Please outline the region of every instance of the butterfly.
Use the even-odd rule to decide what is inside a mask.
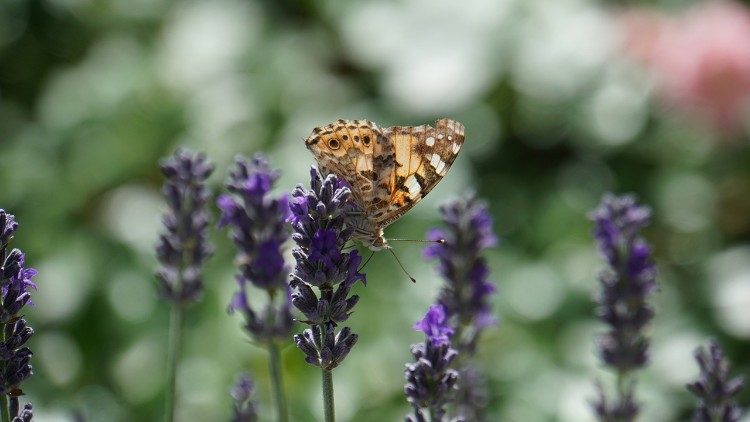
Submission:
[[[444,118],[436,121],[434,127],[428,125],[414,126],[397,126],[382,128],[367,120],[340,120],[325,126],[315,128],[305,142],[307,147],[313,154],[323,174],[334,174],[347,182],[351,188],[353,201],[360,212],[353,213],[348,222],[354,229],[353,237],[374,251],[390,248],[384,236],[384,228],[398,219],[430,192],[445,175],[457,156],[464,142],[464,125],[454,120]]]

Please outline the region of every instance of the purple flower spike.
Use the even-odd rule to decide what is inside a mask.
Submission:
[[[242,373],[237,377],[237,381],[230,391],[234,404],[234,409],[232,418],[232,422],[254,422],[258,420],[257,412],[255,404],[252,399],[254,391],[254,384],[249,374]]]
[[[459,353],[451,347],[452,329],[446,325],[446,316],[442,305],[438,304],[430,307],[424,318],[415,324],[414,329],[424,332],[426,337],[424,343],[412,345],[411,352],[415,361],[406,365],[405,374],[406,382],[404,391],[408,402],[412,405],[413,413],[405,418],[407,422],[427,421],[427,415],[431,415],[432,421],[443,421],[446,415],[446,406],[454,398],[459,379],[459,372],[449,367]]]
[[[197,302],[203,291],[202,267],[207,259],[211,256],[213,249],[208,241],[209,214],[205,208],[210,195],[205,182],[215,168],[203,154],[195,154],[180,148],[169,158],[162,162],[161,169],[166,181],[162,190],[168,206],[162,220],[165,230],[160,236],[156,248],[157,258],[161,265],[157,273],[159,291],[161,296],[175,304],[184,305]]]
[[[687,385],[687,389],[699,399],[699,404],[693,416],[693,421],[700,422],[720,421],[725,422],[738,422],[742,416],[742,410],[736,403],[735,397],[740,391],[744,385],[743,377],[730,378],[729,374],[730,366],[729,361],[725,358],[723,350],[716,341],[711,341],[707,350],[699,347],[694,354],[700,368],[699,380]]]
[[[18,396],[24,394],[19,385],[33,375],[31,360],[33,353],[26,345],[35,332],[21,315],[25,305],[31,305],[31,290],[36,288],[33,278],[38,273],[32,268],[26,267],[26,255],[19,249],[13,249],[8,252],[9,244],[18,228],[18,224],[14,216],[0,209],[0,274],[0,327],[3,331],[5,340],[0,345],[0,365],[3,369],[0,373],[0,392],[9,402],[9,414],[13,421],[28,422],[32,417],[31,404],[26,404],[23,410],[19,408]]]
[[[622,386],[619,397],[613,402],[608,402],[603,388],[599,387],[599,397],[593,406],[599,420],[634,420],[639,412],[639,406],[634,397],[634,381],[628,380],[633,371],[643,368],[648,362],[648,341],[643,332],[644,327],[653,318],[654,312],[647,302],[647,298],[656,290],[655,268],[651,260],[651,249],[638,233],[649,223],[650,210],[637,204],[636,199],[629,195],[618,197],[607,193],[597,208],[590,215],[595,224],[593,234],[602,256],[608,266],[599,276],[601,290],[597,299],[597,317],[608,326],[608,331],[598,338],[598,351],[602,362],[616,372]]]
[[[492,230],[492,220],[485,204],[471,195],[445,204],[439,208],[447,229],[434,229],[427,233],[428,239],[441,242],[426,247],[423,253],[426,258],[438,260],[438,269],[445,282],[444,288],[440,292],[438,300],[444,307],[451,324],[462,336],[454,341],[460,350],[472,353],[481,331],[496,322],[489,303],[490,297],[495,291],[494,283],[488,281],[489,269],[486,259],[482,255],[484,250],[497,244],[497,239]]]
[[[283,247],[290,235],[287,224],[288,206],[286,195],[272,196],[271,191],[279,176],[278,172],[272,170],[266,158],[258,153],[251,161],[239,156],[225,186],[229,193],[220,196],[217,201],[221,214],[219,227],[228,227],[237,250],[236,259],[240,271],[236,278],[240,289],[233,297],[228,308],[230,312],[241,312],[245,319],[245,329],[254,340],[263,343],[287,340],[291,334],[293,321],[288,305],[290,300],[287,284],[290,269],[284,264]],[[247,296],[251,286],[264,291],[269,295],[266,307],[260,314],[251,309]]]
[[[493,222],[486,205],[472,195],[451,201],[439,208],[446,229],[432,229],[427,233],[428,240],[441,241],[425,248],[424,253],[425,258],[438,260],[438,270],[445,282],[437,300],[445,311],[447,326],[457,333],[453,341],[456,349],[463,357],[464,366],[458,369],[460,374],[470,374],[462,378],[455,401],[455,412],[458,417],[467,420],[481,420],[487,400],[480,400],[488,395],[485,380],[471,367],[468,361],[475,353],[478,340],[483,330],[498,323],[492,312],[490,300],[496,289],[494,284],[489,281],[490,272],[484,254],[485,250],[497,244],[497,238],[493,232],[492,226]]]
[[[336,334],[335,327],[349,318],[360,297],[349,294],[356,281],[366,282],[365,275],[358,272],[361,257],[356,250],[344,252],[343,248],[352,236],[354,230],[346,224],[347,214],[355,210],[349,201],[351,194],[349,187],[334,175],[329,175],[324,179],[315,167],[311,171],[310,190],[300,185],[293,191],[289,207],[291,214],[289,219],[294,231],[292,237],[296,244],[292,252],[296,262],[290,286],[296,290],[292,295],[292,304],[307,318],[303,321],[313,327],[295,336],[295,343],[303,352],[308,363],[330,370],[340,364],[356,342],[357,337],[347,326]]]

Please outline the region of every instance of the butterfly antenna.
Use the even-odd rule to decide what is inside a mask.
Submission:
[[[393,250],[394,249],[389,248],[388,249],[395,259],[403,271],[410,279],[413,283],[417,283],[416,282],[415,278],[410,275],[410,274],[405,268]]]
[[[429,243],[436,243],[443,244],[446,242],[445,239],[430,240],[420,239],[398,239],[390,238],[386,240],[389,241],[399,241],[408,242]]]
[[[374,255],[374,251],[371,251],[371,253],[369,256],[362,265],[357,271],[358,272],[362,271],[373,256]]]

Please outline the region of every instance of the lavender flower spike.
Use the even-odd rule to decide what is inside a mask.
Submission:
[[[637,204],[635,197],[628,195],[617,197],[606,193],[597,209],[592,212],[591,217],[595,221],[594,235],[600,252],[608,266],[599,276],[601,290],[597,300],[597,315],[609,328],[598,340],[599,356],[604,364],[617,372],[619,398],[613,402],[608,402],[603,389],[599,388],[600,396],[593,406],[599,419],[604,421],[615,420],[633,420],[639,412],[639,406],[634,399],[634,380],[630,379],[633,372],[645,366],[648,361],[648,341],[642,331],[654,314],[646,299],[656,290],[655,269],[650,257],[650,248],[638,232],[649,223],[650,210]]]
[[[185,308],[199,300],[203,290],[202,268],[204,263],[212,253],[212,248],[208,242],[209,215],[206,210],[206,205],[210,195],[205,182],[215,168],[203,154],[195,154],[179,148],[172,156],[161,163],[161,169],[166,179],[162,190],[168,206],[162,218],[165,230],[160,236],[156,246],[156,256],[161,265],[157,272],[158,289],[161,296],[172,304],[170,320],[169,339],[167,362],[167,380],[164,421],[169,422],[174,421],[176,382],[176,375],[179,362]]]
[[[249,374],[243,373],[239,375],[235,384],[230,391],[230,394],[233,399],[234,404],[232,422],[256,422],[258,419],[256,407],[252,399],[254,391],[254,384]]]
[[[483,252],[497,243],[497,239],[492,230],[492,220],[486,205],[471,195],[452,201],[440,207],[441,212],[446,229],[433,229],[428,234],[428,239],[445,241],[432,244],[423,250],[427,259],[437,259],[439,265],[438,270],[445,282],[437,301],[444,306],[449,317],[450,324],[456,333],[453,342],[461,357],[459,372],[461,380],[456,398],[456,413],[466,420],[482,421],[488,394],[485,380],[480,371],[471,366],[470,359],[475,353],[478,340],[484,329],[496,323],[496,319],[492,313],[490,302],[491,295],[495,293],[495,285],[489,281],[489,268]]]
[[[205,261],[212,253],[212,249],[207,240],[207,230],[209,223],[209,216],[206,210],[206,204],[210,195],[205,185],[206,180],[215,169],[203,154],[193,154],[187,150],[179,149],[169,158],[162,162],[161,169],[166,179],[162,190],[168,206],[162,220],[166,230],[160,237],[156,248],[157,258],[162,265],[157,273],[160,294],[169,301],[181,306],[198,301],[203,289],[202,268]]]
[[[310,190],[298,185],[293,192],[290,207],[292,214],[289,219],[294,229],[293,238],[296,244],[293,251],[296,262],[290,286],[296,290],[292,297],[292,302],[306,318],[303,322],[313,326],[294,336],[295,344],[305,355],[305,362],[321,368],[322,392],[325,422],[334,422],[335,416],[332,370],[340,364],[352,349],[359,337],[346,326],[337,333],[336,328],[338,324],[347,320],[359,299],[357,295],[349,295],[351,289],[358,280],[365,284],[365,276],[357,271],[362,260],[356,249],[345,253],[344,246],[352,237],[353,229],[346,224],[348,213],[355,211],[354,206],[348,201],[352,192],[344,181],[331,173],[324,179],[314,166],[311,170]]]
[[[283,246],[290,236],[286,220],[288,213],[288,203],[285,195],[274,197],[270,193],[280,174],[270,169],[267,159],[259,153],[250,160],[238,156],[225,186],[230,194],[223,194],[216,200],[221,211],[220,227],[228,227],[237,250],[236,258],[239,268],[239,273],[236,278],[239,288],[229,306],[230,312],[241,312],[245,318],[245,328],[252,339],[263,344],[269,344],[275,341],[285,342],[291,335],[293,320],[290,310],[291,300],[288,284],[289,269],[284,263]],[[250,286],[266,292],[269,297],[264,310],[258,314],[250,307],[247,296]]]
[[[699,399],[699,404],[693,416],[693,421],[698,422],[736,422],[740,420],[742,415],[742,410],[736,403],[734,399],[744,385],[743,377],[729,378],[730,365],[718,343],[711,341],[707,351],[699,347],[695,352],[695,357],[700,367],[700,375],[698,380],[687,385],[688,390]]]
[[[31,289],[37,289],[33,279],[37,272],[32,268],[26,267],[25,255],[20,249],[13,249],[8,252],[9,243],[13,238],[18,226],[14,216],[0,209],[0,264],[0,289],[1,293],[0,314],[0,328],[2,335],[0,343],[0,400],[9,410],[8,417],[22,422],[31,421],[32,417],[31,404],[26,404],[24,409],[19,409],[18,397],[24,394],[19,385],[33,374],[30,362],[33,352],[25,345],[35,332],[20,314],[25,305],[31,304]]]
[[[437,301],[442,304],[457,333],[454,342],[461,351],[465,349],[472,353],[481,331],[496,322],[492,314],[489,299],[495,291],[495,285],[488,280],[489,270],[486,259],[482,255],[483,251],[497,243],[497,239],[492,230],[492,220],[485,204],[472,195],[452,201],[440,207],[440,212],[447,229],[433,229],[427,234],[430,240],[444,240],[443,242],[432,244],[424,249],[424,256],[428,259],[437,259],[439,263],[439,272],[446,281]]]
[[[451,337],[454,330],[449,326],[444,306],[439,304],[430,307],[424,318],[414,326],[415,330],[421,331],[425,333],[426,338],[424,343],[413,345],[411,351],[416,363],[406,364],[405,376],[406,380],[405,393],[407,400],[413,407],[413,414],[406,417],[406,422],[419,422],[426,421],[437,422],[446,420],[446,406],[453,397],[459,377],[458,372],[449,367],[459,353],[451,347]]]
[[[288,419],[284,391],[279,344],[287,342],[292,334],[293,320],[291,313],[291,293],[288,285],[289,269],[284,263],[283,248],[289,237],[289,228],[286,222],[289,208],[286,195],[272,196],[271,191],[279,176],[278,172],[271,170],[268,160],[261,154],[256,154],[251,160],[238,156],[226,184],[227,194],[222,195],[216,200],[221,211],[220,227],[228,227],[237,250],[236,259],[239,269],[236,279],[239,288],[233,297],[228,308],[230,313],[240,312],[245,318],[245,330],[252,339],[269,349],[269,369],[277,413],[277,420],[284,422]],[[262,311],[257,312],[251,308],[248,298],[249,290],[262,291],[267,298]]]
[[[365,282],[365,276],[357,271],[362,259],[356,250],[345,253],[342,249],[353,233],[353,229],[346,225],[346,212],[353,212],[353,206],[348,202],[351,192],[348,186],[334,175],[329,175],[324,179],[315,167],[311,171],[311,189],[298,186],[293,192],[290,207],[292,214],[290,218],[294,231],[292,237],[296,244],[293,252],[296,262],[290,285],[295,289],[291,301],[305,316],[305,323],[314,326],[295,336],[296,345],[305,353],[307,362],[328,371],[338,366],[357,341],[357,337],[347,326],[336,334],[335,327],[348,319],[359,298],[357,295],[349,295],[351,289],[357,281]]]

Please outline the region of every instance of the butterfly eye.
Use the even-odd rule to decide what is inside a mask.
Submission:
[[[340,146],[340,145],[339,141],[335,139],[331,139],[330,141],[329,139],[328,146],[333,150],[337,150]]]

